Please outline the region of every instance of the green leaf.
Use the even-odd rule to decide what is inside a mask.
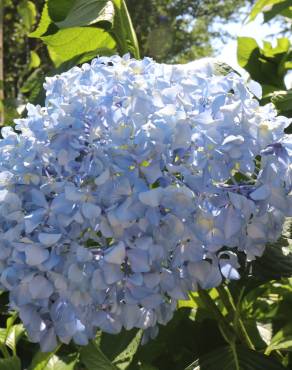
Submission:
[[[248,37],[239,37],[238,39],[237,56],[238,62],[241,67],[247,69],[249,73],[252,69],[254,75],[260,73],[259,62],[258,60],[260,55],[259,47],[255,39]]]
[[[60,356],[55,354],[59,350],[60,346],[58,346],[55,351],[47,353],[42,352],[38,352],[34,357],[30,366],[28,370],[73,370],[78,360],[78,354],[74,353],[67,356]]]
[[[120,370],[124,370],[128,368],[128,367],[131,363],[136,352],[140,344],[143,332],[142,331],[140,329],[131,341],[126,347],[123,351],[118,354],[113,361],[113,365],[114,363]]]
[[[65,357],[60,357],[56,355],[53,355],[48,362],[44,370],[72,370],[74,369],[77,362],[77,355],[73,355]]]
[[[114,53],[115,43],[112,37],[106,32],[100,29],[92,27],[83,28],[77,27],[73,28],[60,30],[55,34],[41,37],[48,47],[49,54],[56,67],[58,67],[63,63],[79,56],[78,64],[84,62],[99,54],[106,55],[110,55]]]
[[[287,218],[284,225],[283,232],[282,236],[276,243],[267,245],[263,256],[255,260],[253,264],[253,276],[260,279],[265,279],[270,280],[275,279],[279,279],[283,277],[292,277],[292,218]]]
[[[266,353],[269,354],[273,351],[276,350],[281,350],[292,351],[292,324],[290,323],[289,323],[280,330],[272,337],[271,342],[267,349],[266,348]]]
[[[60,348],[60,344],[54,351],[50,352],[43,352],[39,351],[35,354],[29,367],[28,370],[45,370],[50,360],[56,353],[59,349]]]
[[[52,23],[48,11],[48,7],[46,3],[43,8],[40,21],[37,27],[34,31],[29,34],[29,37],[34,38],[38,38],[45,34],[49,27]]]
[[[25,330],[22,324],[16,324],[18,325],[13,325],[9,330],[6,339],[6,345],[10,348],[11,348],[14,354],[16,354],[16,347],[18,342],[22,336],[25,332]]]
[[[77,357],[76,355],[72,355],[69,357],[62,357],[62,358],[56,355],[52,355],[49,360],[44,367],[40,367],[39,365],[35,365],[38,367],[34,367],[33,370],[73,370],[77,362]]]
[[[262,370],[266,369],[271,370],[281,370],[285,369],[282,365],[272,358],[259,353],[240,346],[237,346],[234,351],[229,347],[223,347],[209,353],[207,353],[201,357],[184,370],[216,370],[220,369],[229,370]]]
[[[30,50],[30,60],[29,67],[27,68],[31,69],[34,69],[39,67],[41,62],[40,58],[36,52],[32,50],[31,52]]]
[[[289,7],[283,10],[280,14],[285,17],[290,18],[292,18],[292,6],[289,6]]]
[[[269,9],[264,11],[264,22],[267,22],[274,18],[274,17],[278,15],[282,15],[282,13],[284,13],[283,16],[288,10],[292,11],[291,0],[282,0],[281,2],[273,4]]]
[[[264,48],[260,49],[254,38],[244,37],[239,37],[238,40],[237,56],[239,65],[248,71],[252,79],[262,84],[274,86],[275,90],[285,89],[284,78],[286,74],[286,69],[285,64],[288,60],[289,56],[290,44],[288,38],[281,38],[277,40],[277,44],[274,48],[270,42],[264,42]]]
[[[48,14],[52,21],[56,23],[61,21],[65,19],[68,13],[76,1],[77,0],[49,0],[47,1],[48,9]]]
[[[12,327],[18,316],[17,312],[13,311],[15,312],[11,312],[10,316],[7,318],[6,323],[6,329],[8,330]]]
[[[114,365],[111,362],[103,353],[100,349],[98,345],[92,341],[86,346],[80,348],[80,355],[82,363],[84,364],[87,370],[117,370],[118,368]]]
[[[43,84],[45,80],[45,78],[42,68],[37,68],[39,69],[34,70],[31,74],[27,79],[24,84],[21,88],[20,91],[28,96],[29,103],[30,102],[34,104],[38,104],[43,103],[44,99],[44,93]]]
[[[284,111],[288,111],[292,109],[292,89],[291,89],[284,91],[286,90],[277,91],[272,94],[271,100],[275,105],[278,110],[282,112]]]
[[[21,364],[20,360],[17,356],[13,356],[13,357],[6,358],[4,359],[0,359],[0,369],[3,370],[22,370],[21,368]]]
[[[111,27],[113,22],[114,16],[114,9],[112,1],[104,0],[77,0],[69,11],[64,20],[56,23],[59,28],[65,28],[86,26],[95,24],[99,22],[105,22],[109,23],[109,27]]]
[[[0,328],[0,342],[1,344],[5,344],[6,337],[7,331],[5,328]]]
[[[133,356],[137,349],[141,340],[142,332],[136,329],[130,330],[123,330],[118,334],[113,336],[112,334],[102,333],[99,337],[99,345],[101,350],[112,362],[116,362],[120,357],[120,360],[123,356],[126,360]]]
[[[13,353],[16,354],[16,347],[19,340],[21,338],[25,331],[23,325],[21,324],[16,324],[18,325],[13,325],[8,331],[5,343],[8,347],[12,349]]]
[[[255,4],[251,11],[250,15],[248,19],[249,22],[254,20],[258,15],[259,13],[272,6],[279,3],[283,2],[283,0],[258,0]]]

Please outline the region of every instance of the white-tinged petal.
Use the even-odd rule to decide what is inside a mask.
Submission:
[[[126,251],[125,246],[123,242],[121,242],[116,245],[112,247],[105,251],[104,260],[109,263],[115,264],[119,264],[123,263],[124,260],[126,255]]]
[[[57,243],[60,239],[62,235],[63,234],[54,234],[44,233],[40,233],[38,236],[40,243],[41,243],[47,246],[51,246]]]

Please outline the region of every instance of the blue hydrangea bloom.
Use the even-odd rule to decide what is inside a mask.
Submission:
[[[3,128],[0,143],[0,287],[10,292],[10,307],[18,311],[32,341],[39,342],[44,351],[51,351],[59,341],[68,343],[72,340],[83,346],[100,330],[111,333],[138,328],[145,330],[145,338],[156,336],[158,324],[165,324],[171,319],[179,299],[187,299],[189,291],[216,287],[225,279],[239,279],[237,252],[244,252],[249,260],[261,255],[267,242],[274,242],[280,236],[284,218],[292,213],[291,191],[292,187],[291,157],[292,139],[283,132],[290,122],[287,118],[278,116],[272,105],[261,107],[242,78],[234,73],[223,76],[216,75],[210,62],[200,62],[182,66],[157,64],[148,58],[138,61],[126,56],[102,57],[46,80],[46,107],[27,105],[28,117],[16,121],[17,133],[8,127]]]

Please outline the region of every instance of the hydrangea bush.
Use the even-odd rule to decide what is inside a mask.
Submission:
[[[249,261],[261,256],[267,243],[276,241],[281,234],[284,217],[292,214],[291,191],[291,165],[292,139],[283,132],[290,122],[287,118],[278,116],[272,105],[260,106],[243,79],[234,72],[224,76],[216,75],[210,63],[173,66],[158,64],[147,58],[139,61],[126,57],[100,57],[87,64],[46,80],[46,107],[28,105],[28,118],[17,120],[16,132],[8,127],[3,128],[0,144],[0,217],[1,237],[0,260],[1,289],[9,291],[11,309],[17,309],[32,342],[40,342],[42,350],[50,352],[57,344],[57,338],[66,344],[72,340],[83,346],[100,330],[111,333],[138,328],[144,329],[144,341],[157,334],[157,324],[166,324],[171,318],[179,300],[188,298],[188,292],[216,287],[225,279],[240,279],[238,253],[244,254]]]

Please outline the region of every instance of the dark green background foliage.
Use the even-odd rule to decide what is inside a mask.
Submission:
[[[262,258],[252,262],[241,261],[241,281],[225,282],[221,287],[208,291],[190,292],[190,300],[180,302],[172,321],[166,327],[161,327],[157,338],[141,347],[141,331],[134,330],[114,335],[99,333],[88,346],[80,347],[73,344],[59,346],[54,353],[41,353],[37,344],[30,343],[17,314],[9,311],[7,293],[0,294],[0,370],[159,370],[271,370],[292,369],[292,222],[290,218],[285,223],[282,237],[275,245],[268,245]],[[44,98],[42,85],[45,76],[61,72],[73,66],[90,60],[97,55],[123,54],[129,52],[137,58],[148,55],[161,62],[187,62],[199,57],[213,55],[211,40],[220,36],[211,30],[214,22],[225,22],[238,17],[240,7],[250,3],[243,0],[127,0],[128,10],[123,0],[77,0],[83,6],[76,11],[76,0],[47,0],[46,4],[41,0],[4,0],[4,42],[5,124],[12,124],[13,117],[23,113],[19,107],[26,102],[42,103]],[[279,35],[276,43],[264,41],[262,48],[251,38],[242,37],[238,39],[238,62],[263,88],[262,105],[272,100],[280,113],[292,118],[292,90],[287,90],[284,79],[287,73],[292,69],[291,32],[292,7],[291,0],[258,0],[254,6],[248,20],[253,20],[259,13],[264,12],[264,21],[273,23],[276,19],[282,22],[283,33]]]

